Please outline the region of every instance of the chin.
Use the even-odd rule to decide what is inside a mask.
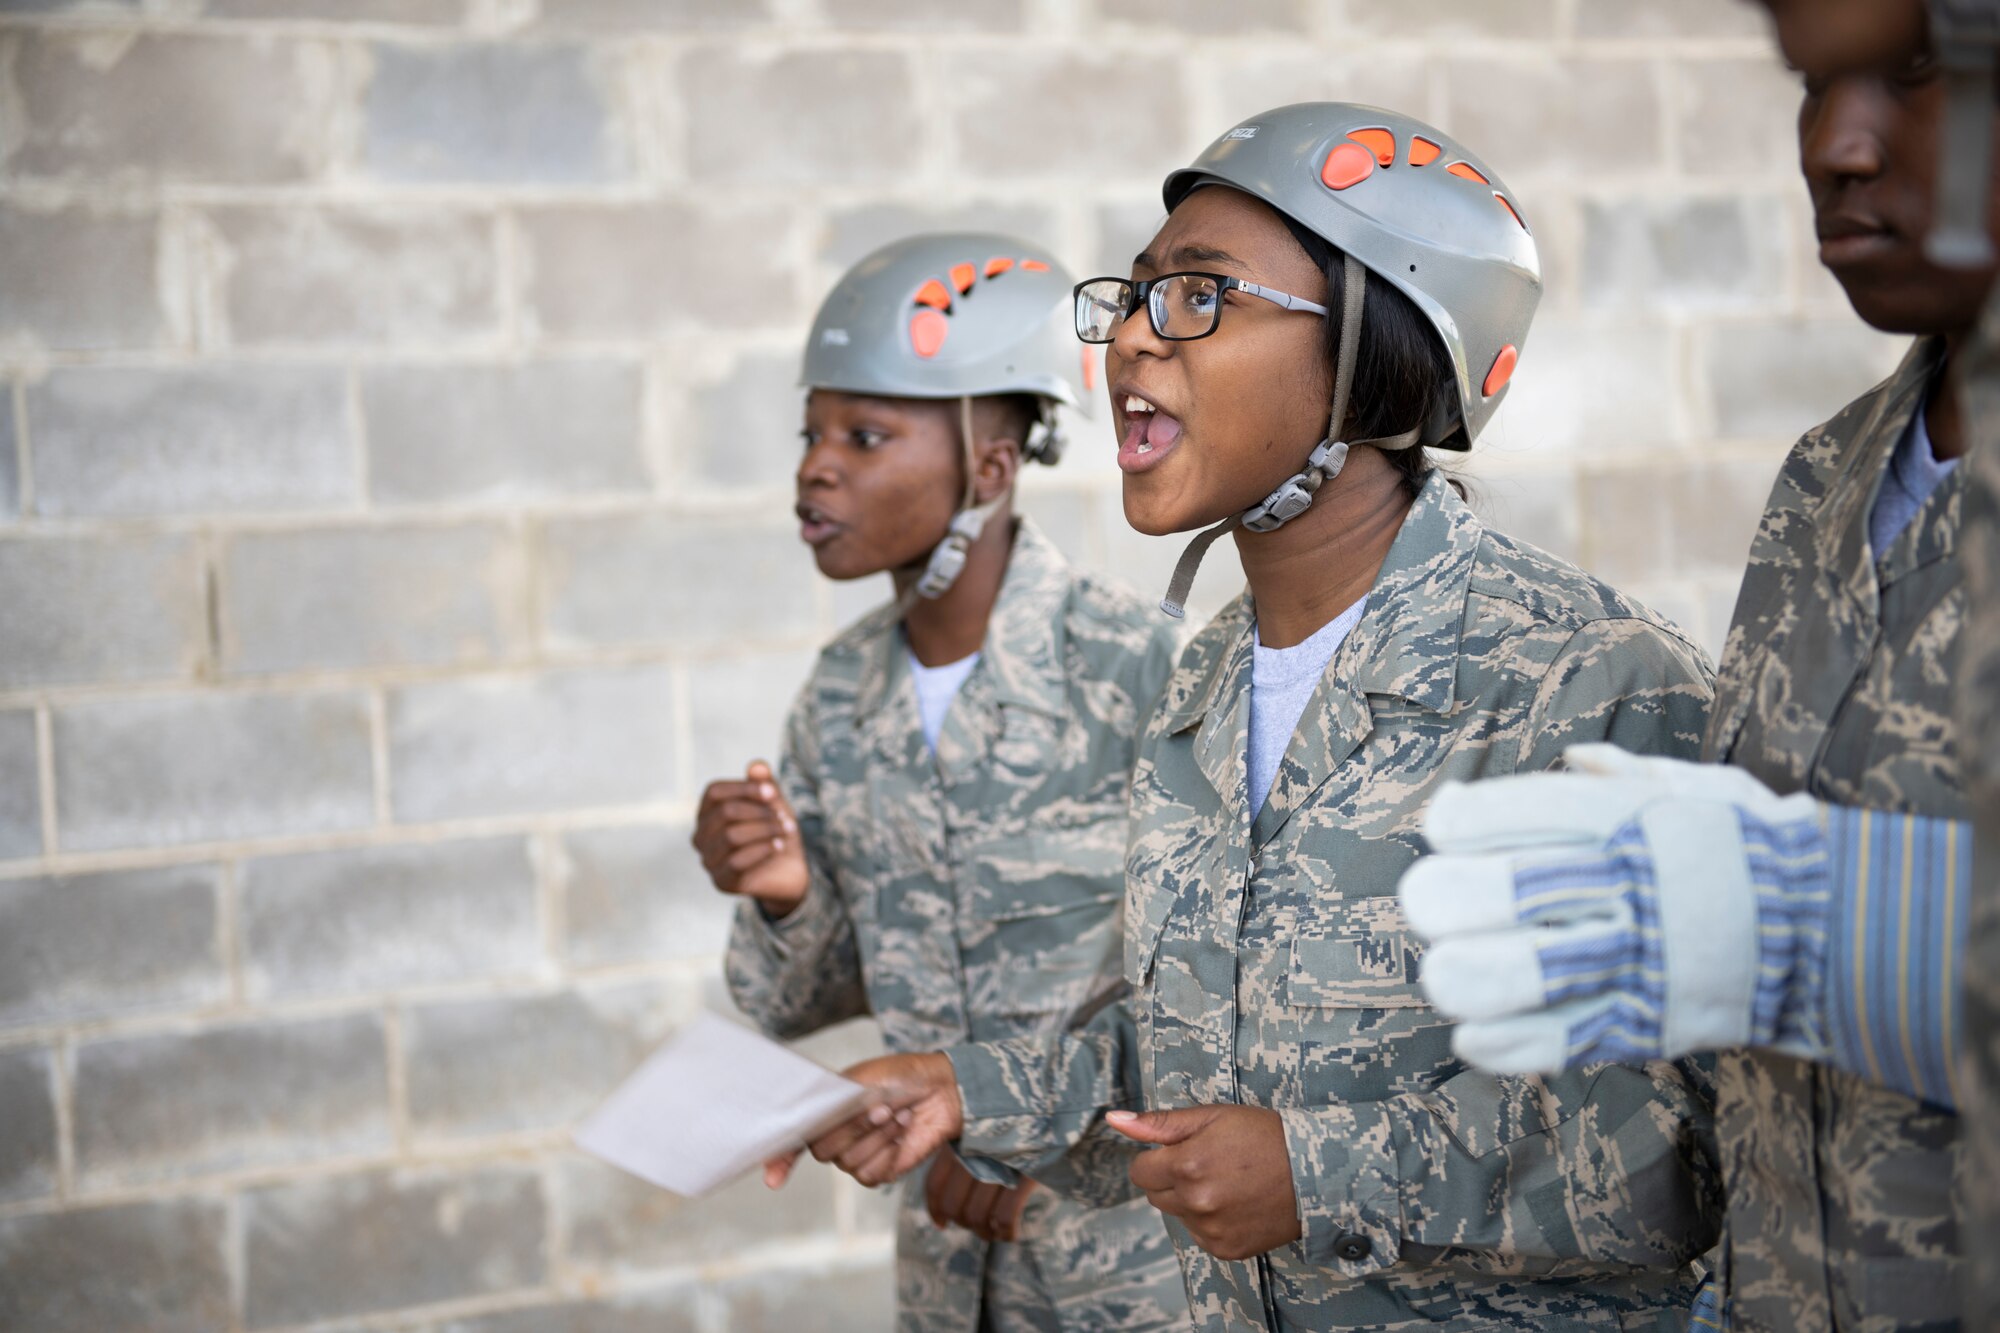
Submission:
[[[1843,280],[1843,288],[1854,311],[1866,323],[1882,333],[1917,336],[1962,333],[1976,326],[1987,289],[1993,281],[1993,274],[1933,273],[1926,282]]]

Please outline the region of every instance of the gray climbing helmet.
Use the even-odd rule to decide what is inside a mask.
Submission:
[[[1327,433],[1296,473],[1261,503],[1198,535],[1184,553],[1162,608],[1178,618],[1201,558],[1214,539],[1238,524],[1253,531],[1271,531],[1308,509],[1318,488],[1339,473],[1352,443],[1394,449],[1422,446],[1467,450],[1505,396],[1542,291],[1537,247],[1519,206],[1491,168],[1445,134],[1414,118],[1378,108],[1342,103],[1303,103],[1271,110],[1243,121],[1163,182],[1163,198],[1169,212],[1200,185],[1220,184],[1252,195],[1328,242],[1344,256],[1343,297],[1333,400]],[[1406,294],[1434,328],[1453,362],[1454,384],[1420,421],[1398,436],[1351,442],[1342,439],[1367,285],[1384,280]]]
[[[1063,404],[1088,414],[1096,367],[1091,348],[1079,348],[1070,329],[1071,276],[1047,249],[1012,237],[988,233],[939,233],[913,237],[884,246],[852,266],[822,303],[808,338],[801,374],[803,387],[898,397],[959,400],[960,428],[966,454],[966,491],[959,510],[911,592],[936,599],[952,586],[999,499],[979,506],[974,491],[972,398],[1023,393],[1036,397],[1042,408],[1022,447],[1024,459],[1053,465],[1064,449],[1055,405]]]

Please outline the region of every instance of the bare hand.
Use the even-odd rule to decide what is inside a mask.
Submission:
[[[808,1147],[817,1160],[831,1163],[868,1187],[886,1183],[909,1173],[959,1136],[964,1125],[954,1070],[943,1054],[903,1054],[867,1060],[845,1070],[843,1075],[878,1091],[881,1100],[812,1142]],[[798,1153],[766,1163],[765,1182],[775,1189],[787,1178]]]
[[[1298,1240],[1302,1234],[1282,1122],[1274,1110],[1233,1105],[1204,1105],[1189,1108],[1138,1113],[1115,1111],[1105,1115],[1109,1126],[1137,1142],[1161,1146],[1140,1155],[1129,1167],[1129,1177],[1161,1212],[1179,1218],[1203,1249],[1224,1260],[1244,1260]]]
[[[976,1180],[952,1151],[939,1152],[926,1179],[926,1203],[931,1220],[941,1228],[959,1225],[987,1242],[1012,1242],[1018,1238],[1020,1219],[1035,1182],[1026,1179],[1014,1188]]]
[[[759,900],[771,916],[781,918],[796,908],[808,889],[810,876],[795,817],[767,764],[759,760],[749,765],[743,781],[727,780],[712,781],[703,792],[691,841],[717,890]]]

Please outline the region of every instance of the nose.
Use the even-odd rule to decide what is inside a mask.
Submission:
[[[1138,302],[1138,307],[1118,324],[1109,348],[1109,354],[1126,361],[1141,355],[1148,355],[1157,357],[1171,355],[1172,343],[1163,338],[1153,328],[1146,302]]]
[[[796,470],[795,483],[797,492],[803,494],[812,489],[824,489],[838,486],[840,479],[837,455],[828,437],[823,436],[807,447]]]
[[[1802,171],[1810,182],[1828,186],[1877,178],[1884,169],[1885,155],[1882,140],[1883,92],[1861,77],[1835,80],[1816,98],[1809,98],[1800,111],[1800,146]]]

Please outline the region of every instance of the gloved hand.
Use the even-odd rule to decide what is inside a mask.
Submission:
[[[1452,1041],[1461,1059],[1501,1073],[1553,1072],[1600,1060],[1636,1061],[1741,1045],[1770,1046],[1812,1058],[1824,1049],[1823,994],[1831,896],[1830,859],[1818,804],[1804,795],[1780,798],[1741,769],[1630,755],[1606,743],[1566,750],[1569,771],[1446,785],[1426,811],[1424,831],[1434,851],[1403,875],[1399,896],[1410,927],[1432,942],[1422,962],[1421,984],[1439,1011],[1459,1022]]]

